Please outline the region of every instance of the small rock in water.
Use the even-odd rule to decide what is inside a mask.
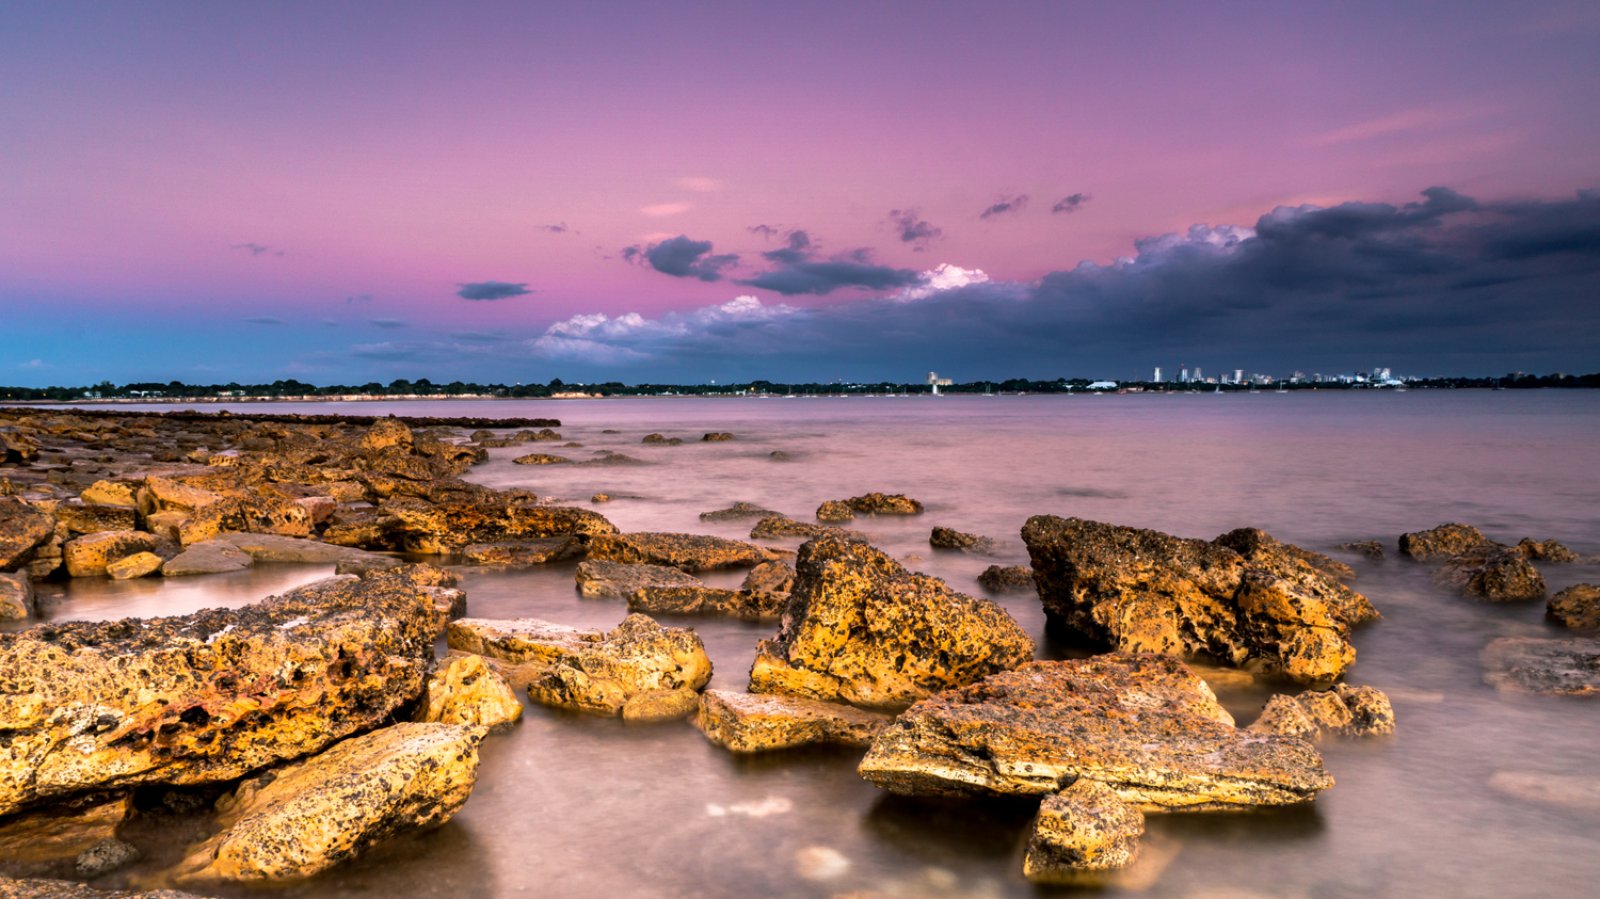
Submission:
[[[672,446],[679,445],[684,441],[680,438],[674,437],[670,438],[658,433],[653,433],[645,436],[640,443],[648,445],[667,445]]]
[[[1386,558],[1386,554],[1382,542],[1375,540],[1341,543],[1339,549],[1357,553],[1369,559],[1377,560]]]
[[[729,432],[708,432],[703,435],[702,442],[723,442],[730,441],[735,439],[735,435]]]
[[[611,501],[612,497],[606,493],[595,493],[591,498],[591,502],[597,504],[603,503]]]
[[[1561,591],[1551,598],[1547,606],[1547,616],[1565,627],[1577,630],[1589,630],[1600,629],[1600,586],[1589,584],[1577,584]]]
[[[152,574],[162,568],[164,560],[157,554],[150,552],[142,552],[114,561],[107,565],[107,573],[113,580],[127,580],[139,578]]]
[[[833,880],[842,876],[851,868],[851,862],[844,854],[830,847],[818,846],[808,846],[798,851],[795,856],[796,872],[802,879],[815,882]]]
[[[1272,696],[1261,714],[1246,730],[1252,732],[1304,737],[1315,740],[1327,733],[1334,733],[1346,736],[1365,736],[1394,733],[1395,717],[1388,697],[1376,688],[1339,683],[1327,690],[1311,691],[1292,696],[1283,694]]]
[[[978,576],[978,582],[984,589],[997,593],[1014,593],[1033,592],[1037,589],[1032,570],[1029,566],[1011,566],[991,565]]]
[[[872,739],[890,720],[888,716],[844,705],[794,697],[715,690],[707,690],[702,696],[696,724],[712,743],[738,753],[764,752],[811,744],[869,745]]]
[[[1145,830],[1145,817],[1138,809],[1119,798],[1113,789],[1093,780],[1079,779],[1059,792],[1046,798],[1041,805],[1024,859],[1024,875],[1035,883],[1071,883],[1081,872],[1111,870],[1124,867],[1133,861],[1138,849],[1138,840]]]
[[[116,838],[108,838],[100,841],[75,858],[74,868],[80,877],[94,878],[118,869],[139,859],[141,854],[137,847]]]
[[[702,580],[677,568],[652,564],[617,562],[589,559],[579,564],[575,574],[576,589],[584,598],[613,598],[624,599],[644,587],[704,587]]]
[[[983,554],[992,554],[997,548],[996,542],[990,538],[962,532],[946,527],[934,527],[930,535],[929,543],[933,548],[959,550]]]
[[[521,718],[523,709],[510,684],[481,657],[469,654],[452,655],[436,669],[427,684],[415,717],[417,722],[462,725],[489,728],[507,727]]]
[[[1477,549],[1491,547],[1495,544],[1474,527],[1458,523],[1448,523],[1425,531],[1405,533],[1400,536],[1398,543],[1401,554],[1418,561],[1456,557]]]
[[[1530,538],[1522,538],[1515,548],[1531,560],[1553,563],[1572,563],[1580,561],[1580,556],[1556,540],[1537,541]]]
[[[1543,577],[1523,553],[1509,548],[1494,547],[1472,551],[1446,560],[1436,574],[1437,580],[1469,596],[1496,602],[1534,601],[1545,597],[1546,589]]]
[[[714,521],[737,520],[748,518],[763,518],[771,516],[781,516],[781,513],[744,501],[739,501],[726,508],[708,512],[700,513],[699,518],[703,521]]]
[[[541,453],[530,453],[516,458],[512,460],[514,464],[523,465],[543,465],[566,464],[573,462],[569,458],[557,455]]]
[[[821,503],[814,516],[819,520],[825,522],[841,522],[853,520],[854,512],[847,503],[837,500],[831,500]]]

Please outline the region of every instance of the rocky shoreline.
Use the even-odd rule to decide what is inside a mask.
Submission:
[[[915,797],[1026,797],[1040,803],[1022,869],[1036,883],[1091,883],[1136,861],[1147,814],[1240,811],[1310,802],[1335,783],[1318,742],[1393,734],[1396,714],[1381,690],[1344,680],[1356,660],[1355,633],[1382,620],[1375,604],[1348,585],[1356,572],[1333,558],[1243,527],[1207,541],[1077,518],[1036,515],[1020,531],[1031,565],[990,568],[985,588],[1036,594],[1050,626],[1091,648],[1086,658],[1040,659],[1032,637],[998,604],[906,567],[839,522],[926,514],[920,500],[883,492],[821,502],[811,522],[743,503],[700,516],[707,521],[757,520],[750,539],[620,530],[601,513],[462,480],[493,448],[562,440],[559,421],[0,409],[0,619],[33,620],[39,585],[75,578],[197,578],[279,561],[336,566],[333,576],[238,609],[99,623],[42,623],[0,634],[0,848],[28,845],[27,858],[0,858],[0,896],[122,895],[51,877],[129,888],[116,873],[141,853],[121,836],[138,794],[201,789],[212,799],[188,814],[204,831],[178,864],[136,885],[153,896],[223,884],[286,883],[316,876],[402,834],[444,825],[468,802],[478,776],[479,745],[514,726],[529,703],[632,722],[693,722],[711,743],[741,756],[827,743],[861,751],[858,775],[889,793]],[[1396,548],[1462,597],[1492,602],[1542,601],[1547,593],[1539,568],[1578,559],[1553,539],[1501,544],[1462,524],[1401,535]],[[1551,619],[1579,632],[1568,639],[1506,638],[1484,648],[1485,682],[1503,691],[1600,696],[1597,589],[1579,584],[1548,600]],[[578,560],[574,587],[584,598],[616,605],[615,626],[594,630],[536,618],[473,618],[455,572],[465,565],[534,566]],[[663,625],[651,615],[709,616],[768,623],[743,690],[708,689],[713,665],[694,627]],[[1277,691],[1250,725],[1239,726],[1198,672],[1214,665]],[[936,525],[931,549],[992,556],[1001,541]],[[737,590],[708,586],[700,577],[731,568],[745,578]],[[803,539],[796,553],[754,540]]]

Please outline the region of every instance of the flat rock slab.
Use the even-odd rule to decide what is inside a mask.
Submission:
[[[870,545],[825,536],[803,544],[796,565],[796,576],[778,635],[759,644],[750,679],[751,693],[774,693],[874,707],[899,708],[944,688],[966,684],[1032,659],[1033,643],[1020,626],[995,603],[960,594],[938,579],[909,571]]]
[[[225,882],[283,882],[303,879],[354,857],[397,834],[437,826],[449,820],[468,800],[476,779],[481,729],[444,724],[402,723],[346,740],[320,754],[252,778],[218,805],[224,831],[192,849],[178,869],[176,879],[181,884]]]
[[[1600,696],[1600,639],[1588,638],[1547,639],[1527,637],[1505,637],[1491,642],[1482,653],[1486,682],[1502,691],[1574,696]]]
[[[499,667],[514,683],[525,684],[531,699],[545,705],[628,718],[680,717],[694,711],[697,693],[711,677],[711,663],[697,634],[687,628],[664,628],[646,615],[631,614],[609,632],[573,628],[537,619],[460,619],[449,624],[448,643],[452,650],[480,655],[501,662]]]
[[[661,565],[692,573],[734,567],[749,567],[781,557],[766,548],[742,541],[705,535],[657,532],[638,532],[623,534],[598,534],[587,537],[588,558],[594,560]]]
[[[740,520],[750,518],[763,518],[771,516],[779,516],[783,514],[748,502],[739,501],[723,509],[700,513],[699,518],[703,521],[719,521]]]
[[[740,753],[773,751],[811,744],[869,745],[876,734],[890,722],[890,716],[839,704],[793,697],[714,690],[707,690],[702,695],[696,724],[713,744]]]
[[[1327,683],[1337,679],[1356,659],[1349,628],[1379,616],[1365,597],[1340,583],[1335,573],[1349,570],[1331,559],[1279,542],[1259,530],[1243,529],[1209,541],[1073,518],[1034,516],[1022,528],[1044,609],[1050,622],[1117,650],[1212,658],[1240,667],[1262,668],[1301,683]]]
[[[858,769],[863,778],[893,792],[911,795],[1044,795],[1082,777],[1110,787],[1121,799],[1143,809],[1233,809],[1304,802],[1333,784],[1315,747],[1301,738],[1254,734],[1238,730],[1203,680],[1170,655],[1112,653],[1079,660],[1031,663],[967,687],[946,691],[915,704],[878,735]]]
[[[581,556],[583,550],[578,541],[570,537],[554,537],[550,538],[470,544],[461,551],[467,561],[481,565],[535,565],[561,561]]]
[[[325,543],[317,540],[270,534],[246,533],[225,533],[218,538],[245,552],[258,562],[333,563],[359,561],[371,558],[377,554],[355,548]]]
[[[341,737],[385,723],[397,709],[418,697],[432,660],[436,618],[428,588],[399,573],[330,578],[237,610],[210,609],[182,617],[54,624],[0,635],[0,717],[6,732],[0,751],[0,815],[71,793],[152,783],[187,785],[230,780],[274,763],[321,750]]]
[[[252,556],[232,543],[224,540],[213,540],[193,544],[163,564],[161,570],[162,575],[169,577],[222,573],[243,570],[252,566],[255,561]]]
[[[584,598],[625,598],[643,587],[704,587],[701,580],[677,568],[651,564],[618,562],[589,559],[579,564],[575,575],[577,590]]]
[[[654,615],[661,614],[728,617],[753,621],[778,619],[787,603],[787,594],[716,588],[701,586],[646,586],[632,592],[627,597],[629,611]]]

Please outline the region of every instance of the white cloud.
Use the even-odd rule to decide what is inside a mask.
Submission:
[[[921,284],[903,289],[891,298],[900,301],[912,301],[925,299],[937,293],[962,287],[990,282],[990,277],[980,269],[968,269],[948,263],[942,263],[932,269],[921,273]]]
[[[639,210],[643,215],[656,218],[673,216],[686,212],[692,208],[692,204],[680,202],[648,205],[643,207]]]
[[[797,314],[801,311],[785,304],[766,305],[756,296],[742,295],[723,303],[683,312],[668,313],[660,318],[648,318],[635,311],[612,317],[602,313],[578,314],[550,325],[543,334],[528,343],[529,349],[544,355],[600,361],[620,361],[641,359],[719,331],[770,322]]]

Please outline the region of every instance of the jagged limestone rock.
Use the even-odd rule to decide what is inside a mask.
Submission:
[[[575,573],[575,582],[579,594],[586,598],[624,598],[644,587],[704,587],[701,580],[676,568],[660,565],[587,559],[579,564]]]
[[[1023,528],[1043,606],[1051,622],[1118,650],[1168,653],[1188,658],[1207,657],[1240,667],[1257,667],[1305,683],[1333,682],[1354,662],[1356,653],[1350,642],[1350,626],[1378,616],[1366,598],[1341,584],[1305,552],[1257,532],[1231,532],[1219,542],[1174,537],[1158,532],[1072,518],[1036,515]],[[1243,546],[1244,554],[1226,543]]]
[[[1328,733],[1350,736],[1391,735],[1395,729],[1395,715],[1388,697],[1374,687],[1340,683],[1327,690],[1310,691],[1295,695],[1278,694],[1271,697],[1261,715],[1246,729],[1252,732],[1297,736],[1315,740]]]
[[[778,635],[759,644],[750,679],[751,693],[776,693],[876,707],[900,707],[946,687],[964,685],[1031,659],[1034,646],[1019,624],[992,602],[958,593],[936,578],[909,572],[885,554],[869,545],[827,536],[803,544],[796,565],[796,577]]]
[[[0,720],[6,721],[6,738],[0,746],[0,815],[71,793],[155,783],[186,785],[226,781],[271,764],[320,750],[341,737],[378,725],[419,695],[431,663],[436,622],[429,593],[405,575],[390,573],[362,579],[343,577],[324,580],[236,610],[213,609],[179,617],[56,624],[0,635]]]
[[[521,718],[523,709],[510,684],[479,655],[459,654],[450,657],[434,671],[427,684],[415,718],[418,722],[451,724],[489,728],[508,726]]]

